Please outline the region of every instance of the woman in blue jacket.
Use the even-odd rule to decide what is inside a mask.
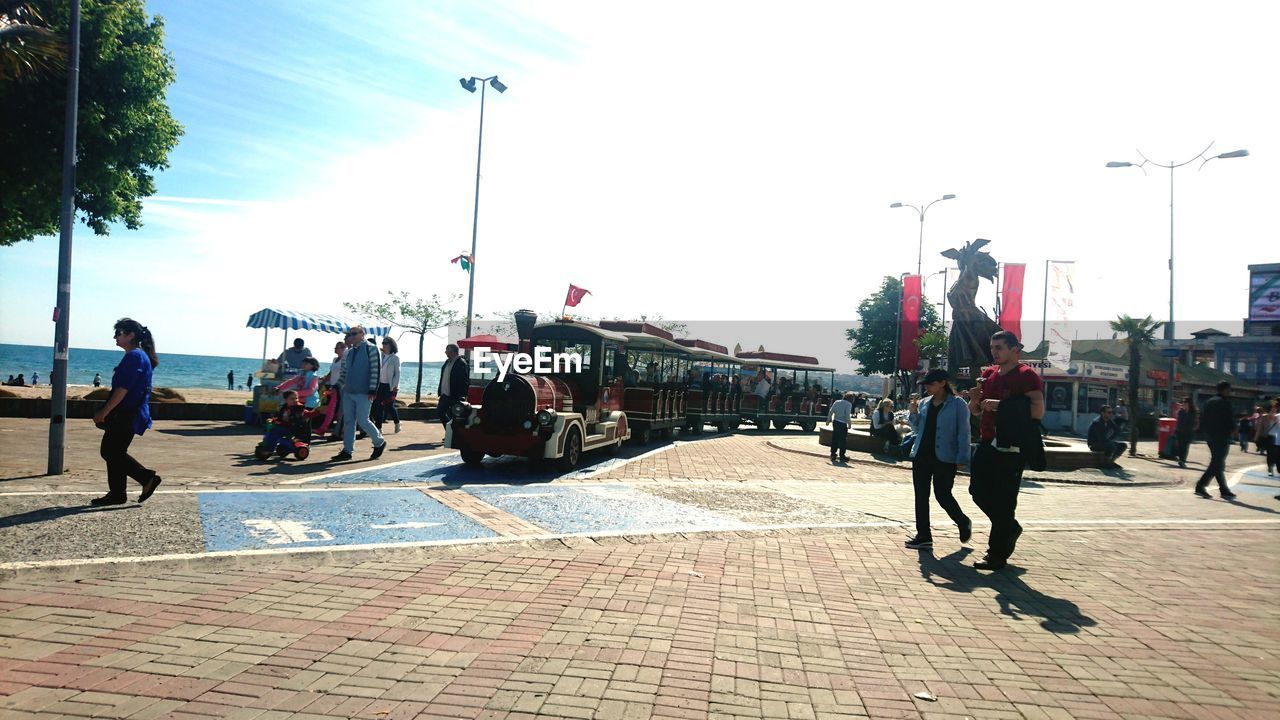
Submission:
[[[958,466],[968,465],[970,452],[970,414],[967,404],[953,393],[946,370],[939,368],[928,371],[923,381],[926,398],[921,400],[919,424],[916,429],[916,438],[911,450],[915,496],[916,535],[904,544],[909,548],[924,548],[933,546],[929,518],[930,486],[941,506],[958,526],[961,543],[967,542],[971,538],[972,522],[963,512],[951,492]]]
[[[107,465],[108,495],[90,500],[93,506],[124,504],[126,500],[127,480],[130,476],[143,486],[138,499],[139,504],[149,498],[161,481],[161,477],[128,454],[128,449],[134,437],[142,435],[152,425],[149,409],[153,370],[158,364],[154,341],[150,331],[138,322],[124,317],[115,324],[114,342],[126,352],[112,376],[111,393],[103,407],[94,416],[94,421],[104,432],[100,452]]]

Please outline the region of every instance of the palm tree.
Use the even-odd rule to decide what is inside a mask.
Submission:
[[[1129,345],[1129,365],[1128,400],[1131,416],[1129,422],[1129,456],[1136,456],[1138,396],[1138,385],[1141,372],[1141,348],[1151,346],[1154,339],[1156,330],[1163,326],[1162,322],[1154,321],[1150,315],[1142,319],[1136,319],[1124,314],[1109,323],[1115,340],[1121,333],[1125,335],[1124,341]]]
[[[41,74],[60,70],[65,67],[67,52],[66,43],[60,35],[48,28],[35,3],[28,0],[0,0],[0,82],[20,80]]]

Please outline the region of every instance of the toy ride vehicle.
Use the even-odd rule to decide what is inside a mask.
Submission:
[[[298,460],[306,460],[310,454],[309,444],[311,437],[311,420],[314,414],[311,410],[299,414],[298,422],[291,424],[281,423],[278,418],[267,419],[265,432],[262,441],[255,447],[254,456],[260,460],[268,460],[274,453],[282,458],[291,454]]]

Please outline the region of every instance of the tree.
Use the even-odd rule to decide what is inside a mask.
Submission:
[[[171,116],[164,94],[175,78],[173,59],[163,46],[163,21],[146,15],[144,0],[83,0],[75,205],[81,219],[98,235],[108,235],[110,223],[121,222],[132,230],[141,226],[142,199],[155,193],[154,171],[168,166],[168,156],[182,133],[181,125]],[[0,79],[0,158],[0,247],[58,232],[60,208],[66,80],[62,73],[41,73],[17,81]],[[69,3],[38,0],[24,4],[37,10],[53,34],[65,38],[69,29]]]
[[[899,385],[910,379],[910,372],[897,373],[895,366],[897,357],[899,309],[901,303],[902,283],[898,278],[886,275],[878,292],[862,300],[858,307],[858,326],[846,330],[846,338],[853,344],[846,354],[859,364],[858,375],[869,376],[875,374],[898,375]],[[938,339],[934,335],[943,336],[943,350],[945,354],[945,331],[937,310],[931,304],[921,303],[921,328],[925,335],[917,340],[917,346],[924,351],[923,357],[936,358]]]
[[[1156,330],[1163,326],[1162,322],[1154,321],[1150,315],[1142,319],[1136,319],[1124,314],[1109,323],[1113,333],[1113,340],[1121,334],[1125,335],[1124,341],[1129,347],[1128,405],[1130,409],[1129,432],[1129,456],[1136,456],[1138,397],[1138,391],[1141,368],[1141,348],[1152,346]]]
[[[0,88],[7,81],[27,80],[66,69],[67,45],[59,34],[50,30],[35,3],[25,0],[0,0]]]
[[[382,302],[373,301],[342,304],[347,310],[418,336],[418,367],[415,396],[415,403],[420,403],[422,394],[423,352],[426,334],[441,329],[458,320],[460,314],[458,310],[446,306],[461,300],[461,294],[455,294],[443,301],[434,293],[430,299],[411,298],[405,290],[398,293],[388,291],[389,300]]]

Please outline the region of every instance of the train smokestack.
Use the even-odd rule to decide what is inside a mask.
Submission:
[[[525,309],[515,311],[514,316],[518,338],[522,341],[527,341],[531,339],[533,330],[536,324],[537,316],[535,312]]]

